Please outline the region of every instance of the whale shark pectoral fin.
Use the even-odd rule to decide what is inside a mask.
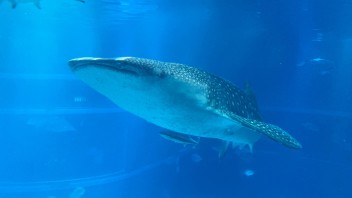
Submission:
[[[163,131],[159,133],[161,137],[162,137],[168,140],[178,143],[186,145],[186,144],[197,145],[199,143],[199,139],[195,140],[192,136],[180,133],[179,133],[172,131]]]
[[[222,141],[221,148],[220,147],[218,155],[219,159],[225,158],[224,157],[225,155],[229,149],[229,147],[231,143],[232,142],[226,141]]]
[[[231,118],[238,122],[239,122],[244,126],[249,128],[255,131],[265,135],[271,139],[290,148],[298,149],[302,148],[302,145],[293,137],[287,132],[279,127],[271,124],[269,124],[259,121],[252,119],[245,118],[237,115],[231,115]]]

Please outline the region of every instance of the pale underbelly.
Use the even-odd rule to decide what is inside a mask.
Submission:
[[[176,97],[178,100],[171,100],[164,97],[152,97],[152,95],[146,98],[142,95],[136,96],[134,92],[134,97],[132,97],[128,100],[119,100],[120,97],[116,97],[112,100],[122,108],[144,119],[149,122],[166,129],[181,133],[200,137],[221,139],[227,141],[237,142],[245,144],[251,144],[259,138],[259,135],[249,130],[242,130],[245,128],[239,123],[217,114],[209,110],[204,107],[194,103],[189,103],[188,98]]]
[[[88,84],[107,97],[119,106],[127,111],[140,117],[158,126],[177,132],[202,137],[211,138],[215,138],[228,141],[248,143],[250,144],[257,140],[259,135],[244,129],[239,123],[213,112],[208,106],[208,100],[206,96],[204,87],[195,87],[191,85],[165,79],[162,81],[154,78],[144,79],[138,77],[128,78],[126,76],[107,71],[103,71],[93,68],[87,68],[83,73],[77,72],[78,76],[82,75],[82,79]]]

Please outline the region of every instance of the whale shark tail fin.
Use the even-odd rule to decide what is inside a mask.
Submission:
[[[259,133],[264,135],[273,140],[281,144],[290,148],[298,149],[302,148],[302,145],[293,137],[287,132],[277,126],[252,119],[245,118],[237,115],[231,115],[231,119],[241,123],[242,125],[251,129]]]

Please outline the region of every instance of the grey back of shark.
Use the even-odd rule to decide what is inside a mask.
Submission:
[[[226,142],[230,142],[235,146],[241,147],[248,145],[252,150],[252,145],[263,135],[290,148],[302,148],[301,144],[287,132],[277,126],[263,122],[259,113],[254,95],[249,91],[243,91],[230,82],[209,73],[187,65],[133,57],[109,58],[87,58],[72,59],[69,63],[71,69],[80,79],[124,109],[156,125],[178,133],[200,137],[221,139]]]

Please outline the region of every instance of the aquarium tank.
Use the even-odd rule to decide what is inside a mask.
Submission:
[[[299,198],[341,198],[352,197],[351,185],[352,175],[352,46],[352,0],[300,0],[55,0],[0,0],[0,198]]]

